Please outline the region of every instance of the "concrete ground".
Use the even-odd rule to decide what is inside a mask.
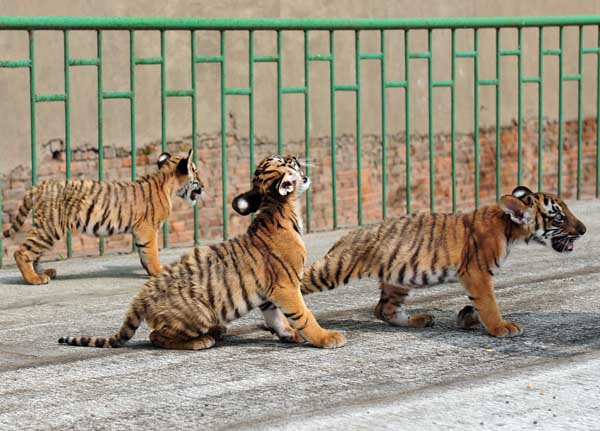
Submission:
[[[538,245],[519,246],[495,278],[498,301],[505,317],[525,325],[524,335],[511,339],[494,339],[480,329],[466,332],[455,327],[455,315],[468,301],[460,285],[452,284],[418,291],[408,306],[415,311],[431,310],[437,319],[434,327],[421,330],[393,328],[375,319],[372,311],[379,295],[374,281],[361,281],[332,292],[312,296],[306,301],[324,327],[345,331],[349,342],[343,349],[329,350],[280,343],[256,326],[262,321],[256,311],[231,325],[229,335],[213,349],[197,352],[158,350],[149,345],[144,325],[127,347],[119,349],[78,348],[56,344],[62,335],[110,335],[118,328],[131,298],[146,279],[134,255],[79,259],[55,263],[60,277],[45,287],[23,286],[19,272],[11,268],[0,271],[0,429],[245,429],[343,430],[354,429],[600,429],[600,260],[600,201],[572,204],[573,211],[587,224],[588,232],[570,256],[559,255]],[[306,241],[312,259],[322,255],[341,232],[308,235]],[[163,251],[163,262],[175,260],[184,250]]]

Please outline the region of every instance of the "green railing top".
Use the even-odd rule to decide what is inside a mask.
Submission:
[[[456,28],[493,28],[506,27],[573,26],[600,24],[600,15],[572,15],[574,16],[468,17],[419,18],[188,18],[136,17],[80,17],[46,16],[27,17],[23,16],[0,16],[0,29],[37,29],[60,30],[64,29],[95,30],[99,29],[126,30],[263,30],[356,30]]]

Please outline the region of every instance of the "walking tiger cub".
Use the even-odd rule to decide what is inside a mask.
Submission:
[[[33,228],[29,231],[26,239],[13,256],[27,284],[45,284],[57,275],[53,268],[41,272],[38,267],[39,258],[70,230],[97,236],[109,236],[119,233],[132,233],[138,250],[142,266],[151,275],[159,274],[161,268],[158,253],[157,230],[168,217],[171,209],[171,194],[175,190],[177,195],[191,205],[195,205],[202,193],[203,185],[189,150],[187,157],[173,157],[168,153],[162,153],[158,159],[158,172],[143,177],[134,182],[105,182],[86,180],[45,181],[27,191],[12,226],[3,233],[4,237],[11,237],[20,230],[29,212],[33,209],[35,218]]]
[[[82,346],[109,347],[120,347],[132,337],[144,319],[153,330],[150,335],[151,344],[161,348],[198,350],[211,347],[224,331],[225,324],[260,306],[270,327],[285,341],[301,341],[299,334],[315,346],[325,348],[341,347],[346,343],[343,334],[323,330],[305,304],[300,291],[300,284],[307,253],[301,235],[299,224],[301,218],[296,201],[299,195],[308,189],[310,182],[294,157],[271,156],[263,160],[256,168],[251,190],[235,198],[233,202],[234,209],[243,216],[257,211],[256,216],[244,234],[222,243],[198,248],[175,264],[165,267],[160,275],[152,278],[142,287],[130,306],[120,330],[109,338],[87,337],[67,337],[59,339],[59,343]],[[289,321],[282,317],[281,310]]]
[[[511,194],[503,196],[497,204],[484,207],[464,215],[442,214],[422,214],[406,216],[386,221],[381,224],[352,231],[336,242],[324,257],[317,261],[304,273],[302,290],[304,294],[335,288],[352,279],[374,276],[380,280],[381,296],[375,311],[376,317],[393,325],[424,328],[433,324],[433,316],[425,313],[410,316],[405,313],[403,304],[412,287],[421,287],[451,281],[460,280],[474,305],[463,308],[458,317],[458,325],[464,328],[472,327],[482,322],[490,336],[505,337],[520,335],[523,329],[519,324],[502,320],[495,298],[492,279],[494,269],[500,266],[514,243],[534,241],[553,248],[558,253],[573,251],[573,242],[587,231],[585,225],[575,217],[559,197],[545,193],[534,193],[525,187],[516,187]]]

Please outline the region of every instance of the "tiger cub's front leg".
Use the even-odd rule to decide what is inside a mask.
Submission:
[[[492,276],[486,272],[471,270],[470,272],[466,272],[460,276],[463,285],[469,293],[469,297],[474,305],[474,310],[465,307],[459,316],[459,325],[470,327],[474,326],[478,320],[483,324],[490,335],[498,337],[512,337],[522,334],[523,330],[521,326],[515,323],[508,321],[502,320],[494,294]]]
[[[331,331],[327,331],[320,327],[313,314],[306,306],[300,290],[300,286],[291,285],[277,286],[270,296],[269,300],[282,311],[284,315],[288,318],[293,327],[300,332],[301,336],[316,347],[325,348],[333,348],[342,347],[346,342],[344,335],[338,332]]]
[[[267,328],[278,337],[281,341],[289,343],[300,343],[304,341],[302,337],[290,324],[281,311],[271,302],[265,302],[259,307],[263,315]]]
[[[148,224],[142,224],[136,227],[133,232],[135,244],[138,249],[141,264],[148,274],[152,276],[156,276],[160,274],[161,268],[158,252],[158,235],[156,227]]]
[[[380,300],[375,309],[375,315],[377,318],[395,326],[418,328],[429,327],[434,325],[434,316],[427,313],[423,313],[411,315],[407,315],[404,309],[404,303],[409,294],[411,288],[402,286],[396,286],[385,283],[380,283],[381,293]]]

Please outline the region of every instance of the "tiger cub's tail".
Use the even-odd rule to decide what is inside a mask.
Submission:
[[[37,189],[38,188],[34,187],[27,191],[23,200],[21,204],[18,209],[18,212],[16,218],[8,229],[3,232],[3,236],[6,238],[10,237],[19,232],[33,206],[33,199]]]
[[[375,250],[371,247],[371,242],[364,238],[368,232],[353,232],[343,237],[329,250],[325,256],[313,263],[310,267],[306,269],[303,275],[301,290],[303,295],[326,290],[331,290],[349,282],[351,279],[372,276],[374,266],[369,264],[368,261],[372,260]]]
[[[137,296],[132,303],[127,313],[120,330],[110,337],[87,337],[83,336],[73,337],[61,337],[57,343],[78,346],[106,348],[113,348],[122,347],[127,341],[131,339],[140,325],[144,318],[143,311],[143,306]]]

